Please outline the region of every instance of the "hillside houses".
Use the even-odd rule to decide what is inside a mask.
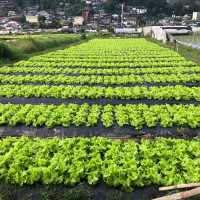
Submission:
[[[193,12],[192,20],[196,21],[200,21],[200,11],[198,12]]]
[[[7,16],[8,16],[8,15],[10,11],[10,15],[16,15],[20,13],[21,12],[21,8],[18,7],[15,1],[14,3],[12,0],[0,0],[0,17]]]

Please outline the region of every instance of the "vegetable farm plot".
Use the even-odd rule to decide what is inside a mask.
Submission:
[[[83,198],[96,200],[100,199],[128,199],[149,200],[168,193],[164,191],[159,193],[159,186],[165,186],[179,184],[196,183],[200,181],[200,140],[193,136],[199,136],[200,130],[200,65],[181,57],[178,53],[143,39],[124,39],[113,38],[109,39],[93,39],[88,42],[65,49],[30,58],[29,60],[17,62],[12,66],[6,66],[0,67],[0,137],[6,137],[0,140],[0,200],[3,189],[9,187],[8,191],[15,191],[13,195],[23,199],[18,193],[25,194],[22,189],[30,186],[33,190],[42,187],[60,186],[63,196],[57,199],[81,199],[83,195],[90,196]],[[36,194],[31,192],[33,199],[44,199]],[[76,189],[80,184],[84,184],[82,190]],[[15,190],[15,186],[19,187],[19,193]],[[73,194],[79,197],[69,198]],[[63,187],[67,189],[65,194]],[[166,138],[156,136],[166,136]],[[53,188],[53,192],[58,191]]]
[[[194,135],[198,135],[200,124],[200,68],[196,63],[189,61],[182,57],[177,53],[166,48],[161,47],[144,39],[115,39],[94,39],[87,42],[64,50],[60,50],[43,55],[33,57],[26,61],[21,61],[9,67],[5,66],[0,68],[0,115],[1,135],[5,136],[9,133],[14,135],[23,134],[34,135],[38,136],[42,135],[46,136],[61,135],[72,136],[77,135],[81,136],[96,135],[118,136],[125,135],[133,136],[147,134],[176,135],[177,132],[184,134],[184,129],[187,132],[191,130]]]

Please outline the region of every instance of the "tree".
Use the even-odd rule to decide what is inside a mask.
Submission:
[[[107,13],[111,13],[110,14],[115,12],[116,8],[116,2],[113,0],[107,0],[104,5],[104,8]]]
[[[145,5],[148,11],[148,14],[151,16],[156,16],[160,14],[165,14],[169,13],[168,5],[166,0],[157,0],[159,1],[151,0],[147,0]]]
[[[200,9],[200,5],[199,1],[191,0],[175,0],[177,1],[173,2],[172,3],[173,10],[175,15],[179,15],[181,16],[186,14],[190,14],[194,11],[199,11]]]
[[[138,6],[145,6],[148,10],[148,14],[151,16],[156,16],[160,14],[166,14],[170,13],[169,4],[168,6],[167,0],[133,0],[107,0],[104,6],[105,9],[107,13],[118,13],[121,11],[120,8],[120,4],[124,3],[125,5]]]
[[[82,14],[82,12],[84,9],[86,5],[86,3],[82,1],[78,0],[74,0],[74,2],[69,4],[71,5],[67,8],[66,9],[66,14],[65,12],[66,16],[72,17],[70,16],[77,16]]]
[[[39,24],[40,29],[41,28],[45,28],[46,27],[45,20],[46,20],[45,16],[39,16],[38,18]]]

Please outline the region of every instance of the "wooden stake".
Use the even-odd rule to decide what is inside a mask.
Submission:
[[[196,187],[200,187],[200,183],[192,183],[188,184],[181,184],[172,186],[160,187],[159,190],[160,191],[172,190],[177,189],[191,188]]]
[[[198,195],[200,195],[200,187],[187,191],[174,194],[162,197],[153,199],[154,200],[179,200],[184,199]]]

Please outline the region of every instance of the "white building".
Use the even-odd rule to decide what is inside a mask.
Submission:
[[[38,15],[35,16],[29,15],[24,16],[26,17],[26,22],[31,23],[32,24],[40,22],[39,21]]]
[[[81,16],[76,16],[74,19],[73,25],[76,26],[82,26],[84,22],[84,18]]]
[[[12,30],[10,31],[17,30],[21,30],[22,27],[21,26],[18,22],[14,21],[9,21],[8,23],[4,24],[4,28],[7,30]]]
[[[193,15],[192,20],[196,21],[199,20],[200,20],[200,12],[193,12]]]
[[[116,28],[115,31],[116,34],[136,34],[137,32],[138,31],[134,28]]]
[[[16,16],[16,12],[14,11],[8,11],[8,17],[12,17]]]

